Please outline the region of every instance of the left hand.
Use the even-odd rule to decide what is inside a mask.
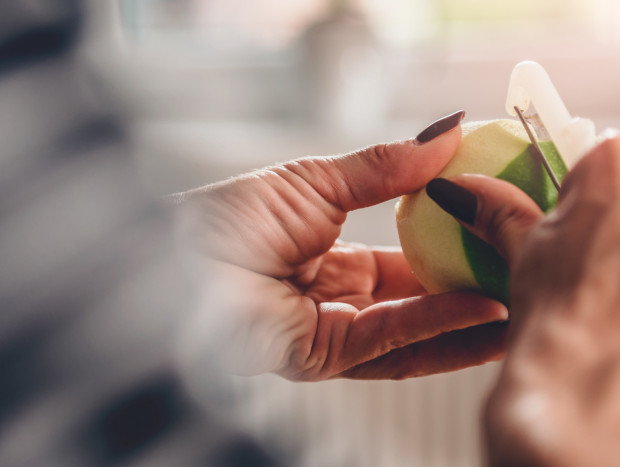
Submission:
[[[348,211],[373,205],[421,188],[441,170],[453,155],[460,140],[460,127],[456,126],[426,143],[414,140],[375,146],[344,156],[301,159],[178,195],[186,230],[203,251],[211,268],[209,282],[217,291],[217,302],[208,312],[232,321],[229,333],[217,332],[221,338],[218,351],[239,374],[274,372],[293,380],[319,380],[337,377],[374,379],[383,378],[404,378],[454,370],[498,359],[503,355],[507,310],[499,303],[472,293],[428,295],[413,275],[400,249],[375,248],[337,241]]]

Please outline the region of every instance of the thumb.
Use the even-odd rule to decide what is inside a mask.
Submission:
[[[459,111],[436,121],[420,133],[415,139],[371,146],[353,153],[339,156],[301,159],[285,166],[299,175],[328,201],[346,212],[380,203],[407,193],[422,189],[432,178],[437,176],[453,156],[460,142],[461,134],[459,125],[464,116],[464,111]]]
[[[505,181],[481,175],[459,175],[450,180],[442,179],[434,179],[426,187],[427,194],[444,210],[459,220],[462,224],[476,235],[495,247],[511,266],[532,227],[543,217],[543,213],[536,203],[524,192],[517,187]]]

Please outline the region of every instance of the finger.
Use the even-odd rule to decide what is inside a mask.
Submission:
[[[416,139],[372,146],[354,153],[330,158],[311,158],[299,160],[285,166],[289,170],[294,172],[307,182],[325,199],[345,212],[377,204],[404,194],[421,189],[430,180],[438,174],[453,156],[461,139],[460,123],[464,115],[462,110],[439,120],[420,133]]]
[[[498,360],[504,357],[507,345],[508,323],[492,323],[446,333],[431,339],[412,344],[402,348],[396,349],[382,356],[349,369],[336,376],[341,377],[359,379],[402,379],[454,371]]]
[[[571,193],[578,193],[579,200],[587,200],[605,204],[613,203],[620,195],[620,136],[605,139],[584,156],[567,175],[563,183],[559,204]]]
[[[436,179],[427,184],[427,193],[440,207],[462,222],[461,223],[475,234],[495,247],[510,265],[519,251],[526,236],[532,228],[543,216],[542,211],[530,197],[517,187],[505,181],[481,175],[461,175],[450,180]]]
[[[377,268],[377,276],[375,289],[373,293],[373,297],[376,302],[401,299],[414,296],[418,296],[426,293],[426,291],[420,283],[406,260],[400,248],[373,248],[372,252],[374,256]]]
[[[473,293],[460,292],[412,298],[376,304],[358,313],[350,324],[342,352],[344,362],[349,367],[374,359],[395,349],[417,342],[432,338],[444,333],[492,322],[508,320],[508,311],[503,305],[490,299]]]

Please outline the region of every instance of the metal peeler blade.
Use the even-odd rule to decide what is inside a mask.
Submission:
[[[543,165],[555,187],[559,192],[560,188],[560,183],[553,171],[538,142],[523,115],[522,111],[516,106],[514,108],[533,146],[534,152],[540,161]]]

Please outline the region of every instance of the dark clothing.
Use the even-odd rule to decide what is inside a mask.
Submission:
[[[0,293],[0,466],[98,466],[119,464],[156,466],[215,465],[219,466],[272,465],[265,453],[248,439],[240,435],[191,401],[172,364],[170,347],[177,326],[188,313],[193,298],[174,250],[168,220],[157,201],[150,198],[138,183],[122,121],[107,108],[104,90],[95,86],[88,71],[74,54],[82,19],[80,3],[74,0],[0,0]]]

